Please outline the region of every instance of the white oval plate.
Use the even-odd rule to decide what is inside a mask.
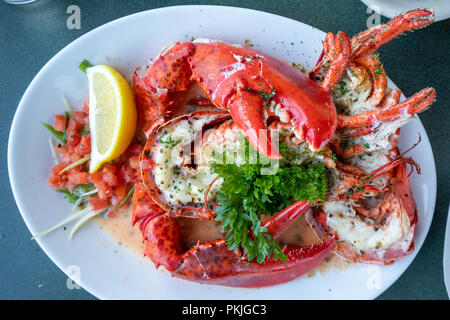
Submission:
[[[81,106],[83,101],[88,95],[88,85],[85,75],[78,70],[79,62],[86,58],[95,64],[102,63],[109,64],[128,77],[136,67],[145,65],[150,57],[156,56],[161,48],[174,41],[189,41],[191,37],[219,39],[232,43],[242,43],[246,38],[250,39],[257,49],[284,59],[310,66],[314,65],[322,49],[321,40],[326,36],[323,32],[305,24],[268,13],[239,8],[212,6],[182,6],[163,8],[139,13],[116,20],[87,33],[64,48],[46,64],[33,80],[21,100],[13,121],[9,140],[8,153],[9,174],[13,193],[22,216],[32,234],[36,234],[66,217],[72,208],[62,197],[47,186],[47,180],[52,164],[48,143],[48,134],[40,122],[51,122],[55,114],[61,113],[64,108],[61,98],[64,93],[72,105]],[[281,285],[260,289],[244,289],[205,285],[173,278],[162,269],[156,270],[151,262],[118,245],[115,240],[92,224],[83,227],[72,241],[67,240],[67,231],[59,230],[37,240],[39,244],[58,267],[67,274],[77,271],[81,286],[97,297],[104,299],[345,299],[372,299],[376,297],[397,280],[413,260],[423,243],[432,220],[436,194],[436,179],[434,159],[427,135],[419,119],[409,122],[402,131],[400,146],[404,149],[417,141],[420,132],[423,142],[410,153],[423,168],[423,175],[412,175],[412,184],[418,207],[419,215],[415,252],[390,266],[379,267],[363,265],[355,265],[343,271],[331,270],[313,277],[304,277]]]
[[[389,18],[392,18],[407,11],[419,8],[435,8],[435,21],[445,20],[450,17],[450,1],[446,0],[360,0],[365,4],[373,9],[376,9],[373,7],[377,7],[380,14]]]

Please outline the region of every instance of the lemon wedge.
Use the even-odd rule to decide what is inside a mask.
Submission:
[[[98,170],[101,165],[117,158],[126,150],[132,139],[135,133],[137,117],[136,108],[132,91],[126,80],[114,69],[106,65],[97,65],[87,69],[86,71],[89,83],[89,122],[91,134],[91,153],[90,172],[94,172]]]

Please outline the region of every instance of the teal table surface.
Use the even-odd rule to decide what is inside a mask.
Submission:
[[[67,277],[45,254],[37,244],[30,240],[30,233],[20,215],[11,191],[7,169],[7,144],[11,123],[19,101],[32,79],[48,60],[69,43],[85,33],[115,19],[141,11],[168,6],[190,4],[212,4],[251,8],[284,16],[309,24],[322,30],[335,32],[342,30],[351,36],[366,28],[366,21],[370,15],[362,2],[355,0],[332,0],[310,1],[305,0],[197,1],[129,0],[125,1],[63,0],[42,0],[26,5],[9,5],[0,0],[0,92],[0,152],[1,156],[0,169],[0,228],[0,299],[96,299],[83,289],[68,290],[66,284]],[[379,299],[448,299],[443,278],[443,246],[449,198],[450,160],[450,112],[449,108],[450,100],[449,86],[450,80],[450,20],[435,23],[429,27],[399,38],[380,49],[381,60],[386,67],[389,76],[408,96],[429,85],[437,89],[437,100],[431,109],[420,116],[430,138],[437,166],[438,192],[434,219],[424,245],[408,269]],[[68,5],[77,4],[81,10],[81,29],[69,30],[66,25]]]

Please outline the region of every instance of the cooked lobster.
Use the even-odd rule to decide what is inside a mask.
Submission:
[[[189,280],[236,287],[264,287],[290,281],[315,268],[332,250],[347,259],[356,262],[389,264],[413,250],[417,213],[409,182],[408,163],[419,170],[417,164],[397,149],[400,127],[416,114],[426,110],[435,99],[435,89],[427,88],[400,103],[400,91],[387,89],[387,78],[375,52],[379,47],[406,31],[424,27],[433,21],[433,10],[413,10],[384,24],[360,33],[351,39],[344,32],[328,33],[323,44],[324,48],[317,64],[308,76],[276,58],[252,49],[215,41],[199,41],[174,44],[159,55],[143,75],[141,69],[135,72],[133,81],[140,123],[148,139],[140,158],[141,180],[136,183],[133,200],[133,224],[140,223],[146,254],[157,266],[162,265],[175,276]],[[216,195],[222,180],[210,172],[211,151],[218,147],[233,147],[241,133],[257,151],[270,159],[286,161],[278,150],[277,139],[283,140],[292,150],[302,150],[302,161],[322,161],[329,171],[330,185],[326,198],[320,202],[297,201],[261,223],[275,239],[304,213],[323,240],[319,243],[304,247],[284,247],[285,262],[270,257],[262,263],[249,260],[245,252],[230,251],[224,238],[184,248],[181,230],[176,218],[183,217],[213,221],[215,217]],[[174,170],[185,179],[201,179],[203,188],[191,184],[196,190],[177,192],[171,184]],[[191,112],[194,104],[204,111]]]

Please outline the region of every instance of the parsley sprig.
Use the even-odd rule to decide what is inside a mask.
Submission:
[[[261,224],[261,215],[271,216],[299,200],[307,200],[313,202],[318,199],[324,199],[327,191],[328,185],[325,166],[321,163],[312,163],[304,165],[290,164],[281,164],[276,173],[271,175],[261,175],[261,169],[268,166],[267,161],[261,161],[262,156],[258,155],[257,164],[231,164],[215,163],[211,164],[212,171],[224,179],[217,197],[219,205],[215,210],[216,220],[220,222],[229,248],[237,253],[243,250],[248,256],[249,261],[256,259],[258,263],[263,263],[267,257],[272,257],[276,260],[286,261],[286,257],[278,244]],[[281,144],[280,149],[282,153],[287,150],[286,145]]]
[[[97,193],[97,191],[94,184],[90,183],[86,183],[88,184],[81,184],[76,187],[73,191],[69,191],[68,189],[61,189],[55,190],[58,192],[64,194],[65,199],[70,203],[76,205],[84,203],[82,202],[87,202],[87,195],[94,194],[92,193]]]

